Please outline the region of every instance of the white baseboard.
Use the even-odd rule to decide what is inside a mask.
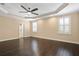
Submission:
[[[79,44],[79,42],[76,42],[64,40],[51,38],[39,36],[32,36],[34,37],[41,38],[49,40],[53,40],[58,41],[70,43]]]
[[[16,38],[12,38],[4,39],[0,39],[0,42],[5,41],[12,40],[19,39],[17,36]],[[31,37],[29,36],[23,36],[26,37]]]
[[[32,37],[30,35],[28,36],[23,36],[26,37]]]
[[[14,38],[10,38],[6,39],[1,39],[0,42],[4,41],[13,40],[18,39],[18,37]]]
[[[66,42],[70,43],[79,44],[79,42],[75,42],[71,41],[63,40],[51,38],[39,36],[31,36],[34,37],[41,38],[49,40],[53,40],[57,41]],[[0,42],[5,41],[11,40],[18,39],[18,37],[14,38],[12,38],[6,39],[0,39]],[[23,36],[26,37],[31,37],[29,36]]]

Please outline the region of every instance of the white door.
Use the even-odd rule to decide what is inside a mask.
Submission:
[[[24,33],[24,24],[19,24],[19,38],[23,38],[23,33],[24,35],[23,31]]]

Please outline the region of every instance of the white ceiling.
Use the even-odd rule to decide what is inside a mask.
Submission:
[[[0,5],[0,7],[7,11],[9,14],[15,15],[23,17],[34,17],[42,15],[47,13],[52,12],[54,11],[62,5],[62,3],[5,3],[4,5]],[[37,13],[40,15],[36,15],[30,14],[32,15],[28,16],[27,13],[19,13],[19,11],[26,11],[20,6],[22,5],[26,7],[26,8],[30,7],[31,9],[38,8],[38,10],[34,12]]]
[[[65,4],[67,3],[6,3],[3,5],[0,4],[0,15],[4,15],[5,14],[18,16],[22,17],[31,18],[35,18],[44,16],[48,15],[52,15],[50,14],[55,15],[53,14],[59,15],[68,13],[72,12],[79,11],[79,4],[77,3]],[[34,15],[32,14],[28,16],[28,14],[26,13],[19,13],[19,11],[26,11],[20,6],[22,5],[26,7],[26,8],[30,7],[31,9],[38,8],[38,10],[34,12],[37,13],[40,15]]]

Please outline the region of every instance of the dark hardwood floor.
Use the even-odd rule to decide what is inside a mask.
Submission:
[[[0,43],[0,56],[79,56],[79,45],[75,44],[62,42],[50,40],[40,39],[42,38],[27,37],[29,38],[18,39],[12,40],[1,42]]]

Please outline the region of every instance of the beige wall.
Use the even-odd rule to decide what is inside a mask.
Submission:
[[[25,24],[25,27],[24,32],[25,30],[24,35],[26,37],[30,35],[29,31],[30,33],[29,29],[30,29],[29,25],[30,27],[30,23],[27,21],[22,20],[15,18],[10,17],[6,17],[0,16],[0,42],[2,39],[2,41],[10,39],[18,38],[19,34],[18,35],[19,31],[18,32],[19,28],[18,30],[19,26],[20,22],[21,23]]]
[[[64,34],[59,34],[58,32],[58,28],[57,24],[58,26],[58,21],[60,17],[61,16],[52,17],[41,19],[37,21],[38,27],[38,32],[34,33],[32,31],[32,26],[30,22],[22,20],[16,19],[18,18],[6,17],[0,16],[0,40],[3,40],[1,41],[13,38],[18,38],[19,35],[17,34],[19,33],[18,30],[19,24],[21,23],[25,24],[25,29],[24,36],[26,37],[31,36],[43,38],[55,40],[69,42],[79,43],[79,25],[78,27],[79,23],[79,13],[74,13],[66,15],[72,18],[71,19],[72,21],[71,20],[72,28],[72,34],[68,35]]]
[[[35,37],[45,38],[55,40],[62,41],[75,43],[79,43],[79,25],[78,27],[79,23],[79,14],[77,13],[73,13],[71,14],[66,15],[64,16],[69,16],[71,18],[71,22],[72,28],[71,26],[72,30],[72,34],[59,34],[58,32],[58,28],[57,24],[58,26],[58,21],[60,17],[61,16],[57,17],[52,17],[38,20],[37,22],[38,24],[38,32],[34,33],[33,33],[31,29],[31,35]],[[32,26],[31,25],[31,27],[32,27]]]

